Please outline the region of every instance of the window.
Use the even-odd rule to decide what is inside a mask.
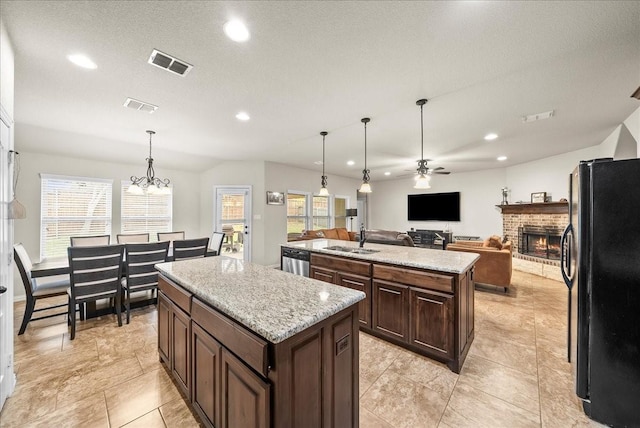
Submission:
[[[41,258],[62,256],[66,256],[71,236],[111,234],[112,188],[113,180],[77,177],[67,177],[41,174],[41,215],[40,254]]]
[[[308,229],[307,224],[307,194],[288,192],[287,195],[287,234],[295,233],[300,234],[303,230]]]
[[[327,229],[331,227],[330,204],[330,198],[327,196],[313,196],[312,223],[312,230],[323,229]]]
[[[347,224],[346,209],[348,205],[348,197],[342,197],[336,195],[334,201],[334,223],[336,228],[347,228]]]
[[[172,231],[172,194],[151,194],[145,193],[140,196],[126,192],[131,182],[127,181],[122,181],[121,186],[121,233],[150,233],[150,241],[155,241],[157,237],[157,232],[168,232]]]

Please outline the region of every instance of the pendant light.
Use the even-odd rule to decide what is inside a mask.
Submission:
[[[149,157],[146,159],[148,163],[146,176],[139,177],[135,176],[131,176],[131,183],[126,192],[137,195],[141,195],[145,193],[149,194],[164,195],[172,194],[169,185],[171,180],[156,178],[153,166],[152,149],[152,136],[156,132],[152,130],[148,130],[145,132],[149,134]]]
[[[365,193],[371,193],[372,191],[371,187],[369,183],[370,177],[370,171],[367,167],[367,155],[366,157],[367,149],[367,145],[366,132],[367,124],[372,119],[368,118],[362,118],[361,121],[364,125],[364,136],[365,136],[364,140],[365,144],[364,159],[363,180],[362,184],[358,192]]]
[[[322,145],[323,143],[322,165],[321,190],[320,188],[319,195],[322,196],[327,196],[330,194],[329,193],[326,186],[327,186],[327,177],[325,174],[325,138],[327,134],[328,136],[328,132],[324,131],[323,131],[319,133],[322,135],[323,140]]]
[[[421,99],[416,101],[416,105],[420,105],[421,123],[421,157],[418,163],[417,174],[418,172],[418,177],[414,186],[414,188],[419,189],[427,189],[431,188],[429,182],[432,176],[428,174],[427,162],[424,158],[424,146],[423,123],[423,106],[427,103],[428,99]]]

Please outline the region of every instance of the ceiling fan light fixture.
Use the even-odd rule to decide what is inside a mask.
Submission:
[[[359,190],[360,193],[371,193],[372,191],[371,187],[369,183],[370,179],[370,171],[367,167],[367,140],[366,135],[367,123],[369,123],[371,119],[369,118],[362,118],[361,121],[364,125],[364,140],[365,144],[364,159],[364,168],[362,172],[363,174],[363,181],[361,186]]]
[[[430,189],[431,187],[429,181],[430,183],[430,176],[428,175],[421,174],[417,176],[416,182],[414,186],[415,189]]]

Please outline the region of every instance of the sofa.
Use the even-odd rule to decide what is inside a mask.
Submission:
[[[366,242],[391,245],[414,246],[413,241],[410,236],[405,233],[396,231],[380,230],[367,230],[365,233]],[[298,238],[293,240],[306,240],[323,238],[328,239],[333,239],[355,241],[359,240],[359,232],[350,232],[343,228],[334,228],[332,229],[308,230],[303,231]]]
[[[474,279],[476,283],[487,284],[504,288],[505,293],[511,284],[512,270],[512,249],[510,241],[502,242],[499,236],[494,235],[482,241],[462,241],[458,240],[454,243],[448,244],[446,250],[477,253],[481,256],[475,264]]]
[[[414,243],[411,237],[407,234],[402,232],[385,230],[367,230],[365,233],[366,242],[384,244],[391,245],[408,246],[413,247]]]
[[[323,238],[328,239],[344,240],[353,241],[358,241],[358,233],[349,231],[345,228],[331,228],[333,229],[305,230],[294,240],[307,240]]]

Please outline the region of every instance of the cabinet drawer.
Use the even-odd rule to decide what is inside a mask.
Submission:
[[[315,254],[311,254],[311,266],[316,266],[328,268],[334,270],[347,272],[358,275],[370,276],[371,272],[371,263],[364,262],[353,259],[347,258],[328,256]]]
[[[235,353],[238,357],[255,370],[266,377],[268,364],[267,349],[267,342],[247,330],[224,315],[211,308],[194,297],[192,307],[192,320],[198,324],[208,333],[225,347]]]
[[[424,288],[453,293],[454,278],[450,276],[405,268],[400,268],[388,266],[373,265],[373,277],[379,279],[402,283],[419,287]]]
[[[175,284],[163,276],[159,275],[158,282],[158,286],[161,291],[177,306],[181,309],[189,315],[191,311],[191,294],[185,290],[181,287]]]

